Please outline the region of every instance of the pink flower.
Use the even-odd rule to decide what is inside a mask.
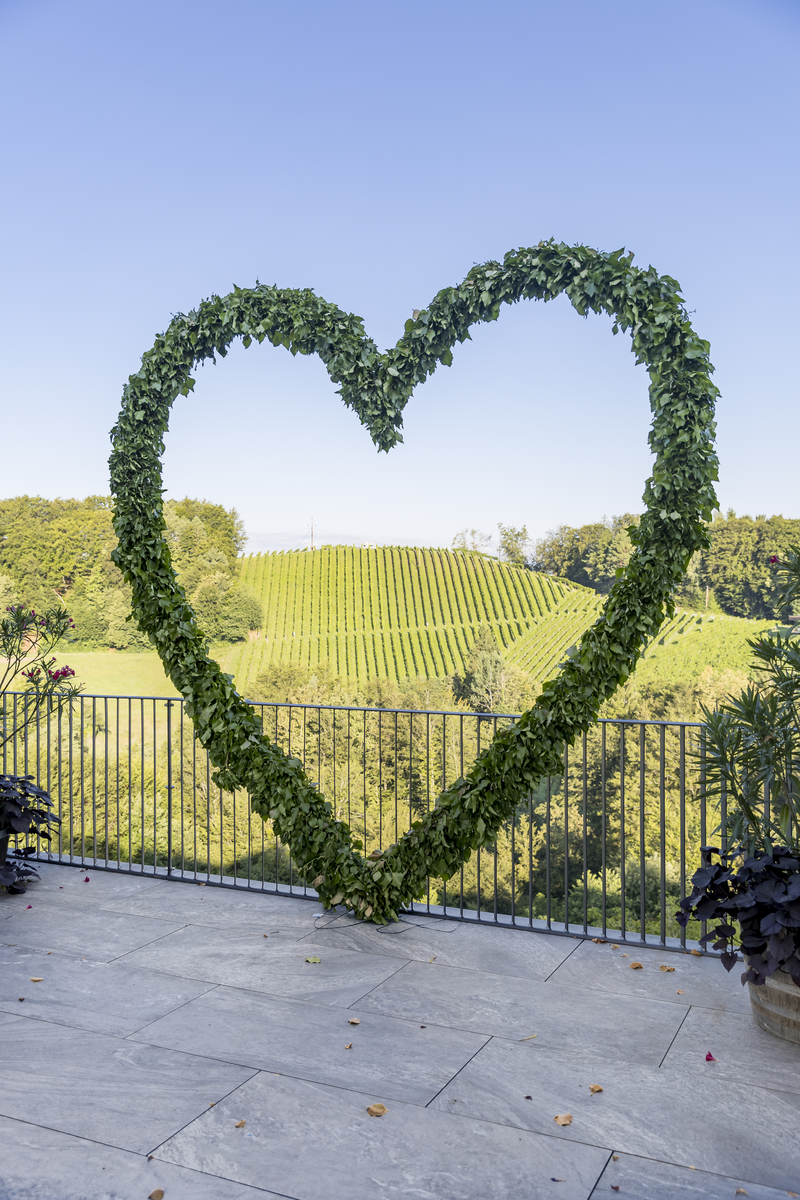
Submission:
[[[774,555],[769,557],[769,562],[771,564],[775,564],[779,562],[779,560],[778,556]]]
[[[717,1061],[714,1057],[710,1052],[708,1052],[705,1057],[707,1062]]]

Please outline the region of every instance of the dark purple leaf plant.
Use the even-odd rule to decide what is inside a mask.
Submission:
[[[730,971],[740,959],[737,950],[742,950],[746,967],[741,981],[761,985],[780,968],[800,987],[800,663],[800,617],[786,615],[787,623],[749,642],[761,678],[736,697],[731,697],[714,712],[704,709],[704,756],[707,792],[720,798],[720,847],[704,846],[701,852],[702,865],[692,878],[693,892],[681,900],[677,920],[685,927],[690,917],[715,924],[700,939],[722,952],[721,963]],[[769,559],[780,581],[779,611],[788,613],[800,594],[800,547],[793,546],[783,560]]]
[[[8,753],[23,734],[42,719],[68,705],[81,689],[72,682],[75,672],[68,666],[57,667],[52,653],[55,647],[75,626],[63,607],[57,606],[42,613],[20,606],[10,606],[0,623],[0,695],[3,699],[3,721],[0,741],[5,767]],[[0,884],[10,893],[23,894],[28,880],[39,877],[34,867],[27,861],[38,850],[35,843],[19,847],[20,839],[51,840],[50,829],[61,821],[52,811],[52,801],[46,791],[35,784],[33,776],[2,773],[0,777]]]

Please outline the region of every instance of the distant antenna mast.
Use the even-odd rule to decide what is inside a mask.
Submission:
[[[314,551],[314,523],[312,517],[311,522],[311,550]]]

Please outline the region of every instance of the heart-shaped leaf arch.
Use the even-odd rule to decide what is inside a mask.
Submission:
[[[361,320],[307,291],[257,285],[203,302],[196,311],[175,317],[124,388],[122,411],[112,434],[111,483],[116,499],[114,525],[120,543],[114,557],[133,590],[133,615],[157,648],[169,677],[185,698],[199,741],[208,749],[220,786],[249,792],[253,808],[291,849],[300,871],[328,906],[343,903],[365,919],[384,923],[423,891],[428,876],[450,878],[474,850],[489,845],[539,779],[559,772],[563,747],[595,722],[601,703],[626,679],[672,606],[671,596],[693,552],[707,544],[706,524],[716,506],[717,459],[713,448],[715,389],[707,344],[693,332],[674,279],[632,266],[632,256],[548,242],[473,268],[460,285],[440,291],[428,308],[409,320],[397,345],[383,354],[365,334]],[[363,858],[347,824],[334,818],[330,805],[306,777],[301,764],[267,740],[255,713],[207,653],[205,638],[173,570],[163,531],[161,461],[171,402],[192,390],[194,365],[225,353],[235,337],[284,346],[294,353],[319,354],[346,405],[354,409],[380,450],[399,442],[402,411],[415,385],[452,358],[453,345],[468,338],[472,324],[496,319],[501,305],[525,298],[551,300],[563,292],[582,316],[589,310],[614,317],[613,331],[630,331],[636,361],[648,365],[653,420],[649,441],[656,460],[644,492],[645,514],[632,535],[636,551],[612,588],[602,614],[527,713],[512,727],[500,731],[469,772],[441,794],[435,807],[377,860]]]

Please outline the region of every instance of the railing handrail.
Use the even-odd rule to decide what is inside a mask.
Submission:
[[[484,720],[519,720],[523,714],[491,711],[484,712],[468,709],[449,710],[396,708],[385,706],[365,706],[318,703],[311,703],[303,701],[280,701],[258,700],[244,698],[246,703],[255,707],[288,708],[373,713],[389,713],[440,716],[471,717]],[[704,728],[704,722],[685,720],[666,720],[651,718],[601,717],[596,719],[594,725],[611,724],[666,726],[664,727]],[[132,695],[80,692],[75,699],[113,700],[126,701],[143,700],[168,703],[186,703],[186,698],[180,695],[174,696]],[[31,693],[8,691],[5,695],[22,697]]]

